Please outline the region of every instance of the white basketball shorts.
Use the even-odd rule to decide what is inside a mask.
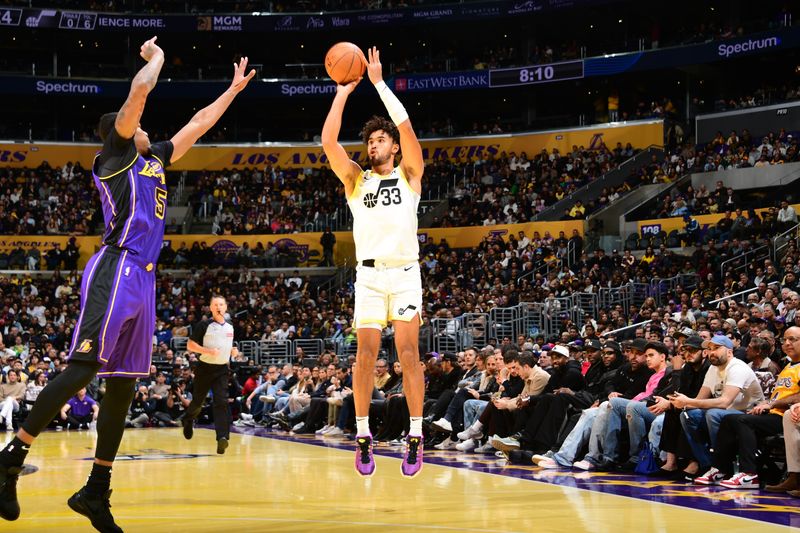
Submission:
[[[355,293],[354,324],[356,328],[373,325],[386,327],[389,321],[411,321],[416,314],[421,318],[422,304],[422,289],[420,267],[416,261],[399,267],[386,267],[378,264],[374,267],[357,266],[356,272]]]

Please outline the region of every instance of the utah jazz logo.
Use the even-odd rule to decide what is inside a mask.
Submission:
[[[162,165],[157,161],[151,161],[147,160],[143,169],[139,173],[140,175],[148,177],[157,178],[160,180],[162,185],[166,183]]]
[[[87,353],[91,351],[92,349],[92,340],[90,339],[86,339],[82,340],[77,350],[76,351],[80,353]]]
[[[402,198],[400,190],[398,186],[399,178],[387,179],[381,180],[377,190],[377,194],[373,193],[366,193],[363,197],[363,203],[368,208],[374,208],[380,199],[381,205],[386,206],[402,203]],[[365,175],[365,180],[368,178]]]
[[[368,208],[374,208],[377,204],[377,200],[378,198],[376,194],[372,193],[368,193],[364,195],[363,199],[364,205]]]
[[[404,311],[410,310],[414,311],[417,309],[416,306],[412,305],[410,305],[404,308],[402,307],[398,309],[398,314],[400,315],[402,315],[406,312]]]

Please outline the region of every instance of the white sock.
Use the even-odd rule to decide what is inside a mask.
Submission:
[[[473,425],[472,427],[477,430],[482,430],[483,426],[483,425],[480,421],[476,421]]]
[[[410,417],[410,424],[409,435],[418,436],[422,436],[422,417]]]
[[[364,417],[356,417],[356,432],[357,436],[366,436],[370,434],[369,421],[369,417],[368,416]]]

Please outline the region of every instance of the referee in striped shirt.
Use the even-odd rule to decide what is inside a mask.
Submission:
[[[228,405],[228,387],[229,365],[234,336],[234,328],[225,318],[227,303],[223,296],[215,294],[211,297],[210,304],[212,319],[202,321],[195,325],[187,347],[189,351],[199,354],[199,360],[194,372],[193,398],[182,420],[184,438],[191,439],[193,435],[193,423],[199,414],[209,390],[213,392],[213,413],[216,432],[218,454],[224,454],[229,442],[231,418]]]

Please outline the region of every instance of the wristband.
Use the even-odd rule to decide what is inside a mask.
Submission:
[[[382,80],[374,85],[392,120],[396,126],[409,119],[409,115],[403,105],[388,87],[385,82]]]

